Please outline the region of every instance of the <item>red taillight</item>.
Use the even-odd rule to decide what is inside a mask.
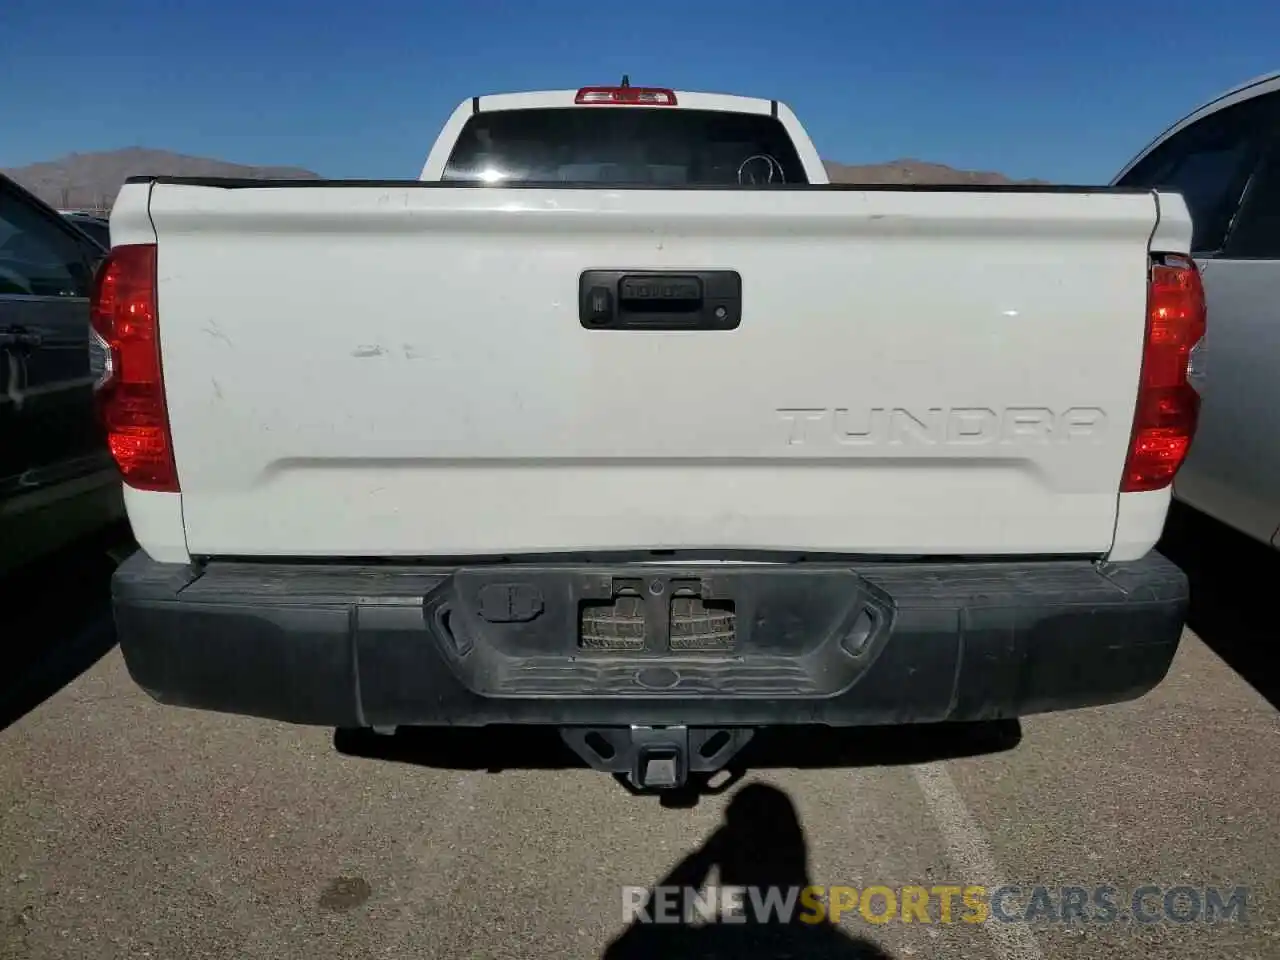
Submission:
[[[1186,457],[1195,430],[1199,409],[1199,396],[1187,378],[1192,349],[1202,340],[1206,329],[1206,306],[1200,274],[1194,262],[1188,258],[1167,256],[1150,268],[1147,317],[1140,385],[1131,442],[1122,480],[1121,492],[1152,491],[1168,486]]]
[[[618,87],[586,87],[578,90],[575,99],[575,104],[583,105],[598,104],[611,105],[676,106],[677,100],[674,91],[667,89],[622,86]]]
[[[179,488],[173,454],[162,377],[156,303],[156,245],[125,245],[114,247],[96,274],[91,303],[91,321],[98,351],[103,354],[102,375],[96,389],[97,408],[106,430],[109,449],[127,485],[138,490],[178,492]]]

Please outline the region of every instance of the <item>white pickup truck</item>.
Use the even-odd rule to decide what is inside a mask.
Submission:
[[[140,551],[117,570],[113,595],[121,645],[134,680],[163,703],[338,727],[552,724],[593,767],[628,775],[638,788],[666,788],[723,765],[761,725],[844,726],[1006,717],[1135,698],[1162,680],[1178,645],[1188,596],[1184,575],[1153,550],[1194,428],[1198,400],[1185,375],[1205,319],[1187,209],[1179,194],[1100,187],[830,186],[816,151],[791,111],[779,102],[626,86],[469,99],[447,122],[418,181],[254,181],[145,177],[124,186],[110,218],[114,247],[93,299],[102,406]]]

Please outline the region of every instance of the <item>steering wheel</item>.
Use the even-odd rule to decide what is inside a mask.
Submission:
[[[749,156],[743,160],[738,169],[737,176],[739,185],[751,185],[770,184],[776,182],[785,183],[785,173],[779,161],[771,155],[762,153]]]

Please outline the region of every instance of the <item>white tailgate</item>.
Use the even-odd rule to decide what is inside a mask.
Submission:
[[[149,206],[159,241],[159,309],[164,369],[189,550],[203,555],[446,556],[569,550],[665,549],[846,551],[891,554],[1102,553],[1112,544],[1119,480],[1130,433],[1144,329],[1146,250],[1157,216],[1153,197],[1145,194],[864,191],[635,191],[460,188],[410,184],[232,189],[160,183]],[[578,321],[577,284],[583,269],[733,269],[743,276],[743,317],[735,331],[646,333],[585,330]]]

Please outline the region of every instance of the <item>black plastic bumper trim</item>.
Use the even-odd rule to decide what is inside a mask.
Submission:
[[[551,564],[461,568],[212,562],[200,568],[156,563],[140,552],[120,566],[112,583],[115,614],[123,654],[134,680],[158,701],[177,705],[326,726],[496,724],[754,726],[789,724],[865,725],[1000,718],[1135,699],[1165,676],[1178,644],[1187,610],[1187,578],[1155,552],[1134,563],[1102,565],[1087,560],[965,563],[816,563],[676,568],[661,565]],[[637,654],[578,650],[574,613],[585,595],[608,596],[620,580],[640,586],[683,579],[737,604],[738,631],[732,651],[695,653],[645,648]],[[661,623],[660,596],[651,593],[650,609]],[[449,630],[442,629],[441,606],[449,608]]]

